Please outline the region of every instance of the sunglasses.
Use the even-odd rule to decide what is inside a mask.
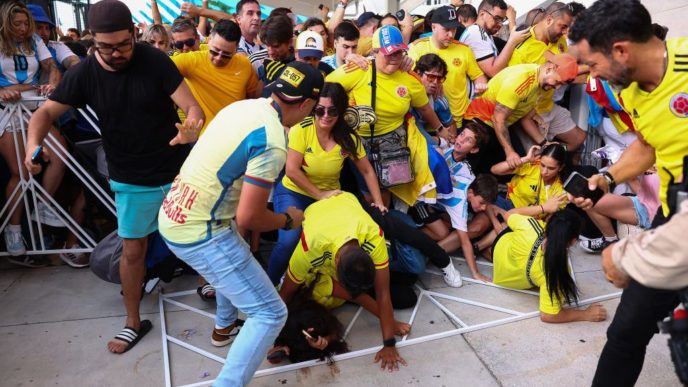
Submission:
[[[235,54],[230,54],[220,51],[219,52],[213,49],[210,49],[209,47],[208,51],[210,54],[210,55],[214,57],[219,56],[224,59],[231,59],[234,55]]]
[[[322,106],[317,106],[314,110],[316,116],[321,117],[325,116],[325,114],[330,117],[335,117],[339,115],[339,114],[335,106],[326,107]]]
[[[190,39],[179,41],[174,42],[174,46],[178,49],[181,50],[185,46],[189,47],[193,47],[195,45],[196,41],[196,39],[194,38],[190,38]]]
[[[446,80],[446,76],[442,75],[434,74],[426,72],[421,75],[425,76],[430,82],[437,82],[441,83],[445,81]]]

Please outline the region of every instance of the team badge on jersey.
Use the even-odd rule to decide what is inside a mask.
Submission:
[[[680,118],[688,118],[688,94],[681,92],[673,96],[670,101],[670,109],[673,114]]]
[[[456,67],[457,67],[461,66],[462,62],[460,58],[454,58],[452,62],[452,64]]]
[[[396,90],[396,94],[400,97],[404,98],[408,93],[408,89],[404,86],[398,86]]]

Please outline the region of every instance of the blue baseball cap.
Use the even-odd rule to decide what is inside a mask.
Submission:
[[[46,23],[55,28],[55,24],[50,20],[45,11],[40,5],[34,4],[30,4],[26,6],[30,12],[35,22],[42,23]]]
[[[385,55],[390,55],[401,50],[408,50],[408,45],[404,42],[402,34],[399,29],[394,26],[386,25],[376,30],[373,37],[372,46],[373,49],[378,49]]]

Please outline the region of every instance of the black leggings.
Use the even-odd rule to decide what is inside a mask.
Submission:
[[[404,243],[419,250],[423,255],[427,256],[432,263],[439,268],[444,268],[448,266],[450,262],[449,255],[433,240],[421,231],[409,225],[392,213],[388,213],[384,215],[376,208],[371,206],[366,202],[359,199],[363,207],[376,223],[381,227],[384,232],[386,239],[399,241]]]

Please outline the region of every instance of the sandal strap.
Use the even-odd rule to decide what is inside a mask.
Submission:
[[[131,343],[133,341],[138,337],[138,333],[134,329],[129,327],[125,327],[114,338],[123,341],[127,343]]]
[[[201,289],[201,293],[205,296],[206,296],[211,292],[215,292],[216,290],[213,286],[208,283],[207,283],[203,285]]]

